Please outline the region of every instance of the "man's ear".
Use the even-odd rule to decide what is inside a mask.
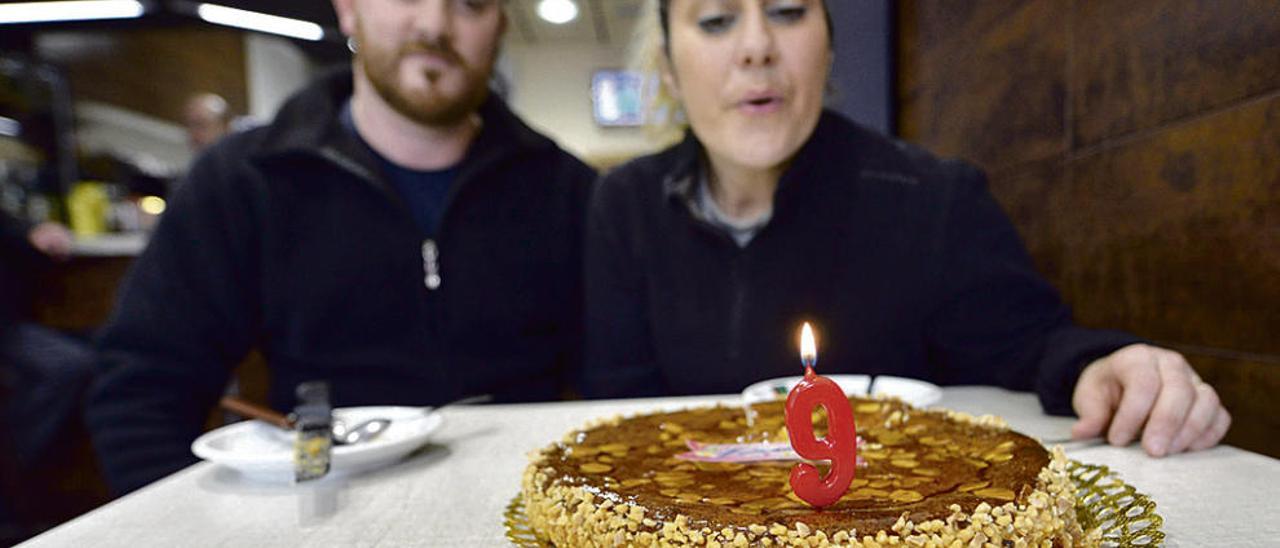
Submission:
[[[359,0],[331,0],[338,20],[340,30],[345,36],[352,37],[356,35],[358,17],[356,15],[356,9],[355,5]]]

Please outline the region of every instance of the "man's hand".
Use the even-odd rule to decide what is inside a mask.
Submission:
[[[1080,418],[1071,430],[1074,438],[1086,438],[1105,434],[1109,443],[1118,446],[1126,445],[1135,439],[1140,431],[1142,445],[1148,454],[1159,457],[1188,450],[1201,450],[1217,444],[1229,429],[1231,418],[1212,387],[1202,381],[1180,353],[1143,344],[1135,344],[1123,348],[1090,364],[1081,374],[1073,395],[1073,407]]]
[[[43,222],[32,228],[28,233],[28,240],[33,247],[42,253],[56,260],[65,260],[70,256],[73,238],[67,228],[57,222]]]

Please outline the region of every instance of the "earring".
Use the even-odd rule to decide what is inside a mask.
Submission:
[[[355,37],[348,37],[346,41],[346,45],[348,50],[353,54],[358,53],[358,44]]]

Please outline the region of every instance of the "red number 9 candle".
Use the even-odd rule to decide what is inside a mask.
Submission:
[[[809,323],[804,323],[801,336],[801,359],[805,369],[804,378],[790,391],[785,408],[785,419],[791,446],[798,455],[809,460],[829,460],[832,467],[824,479],[818,469],[810,463],[799,463],[793,467],[790,476],[790,485],[797,496],[811,505],[820,508],[833,504],[845,493],[854,478],[856,469],[856,428],[849,400],[836,383],[815,373],[813,368],[817,357],[815,341]],[[828,420],[828,433],[823,439],[817,439],[813,430],[812,413],[817,406],[825,407]]]

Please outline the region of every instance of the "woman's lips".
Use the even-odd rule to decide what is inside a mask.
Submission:
[[[756,95],[740,101],[737,105],[738,110],[749,115],[761,115],[770,114],[780,111],[783,105],[783,101],[781,97],[776,95]]]

